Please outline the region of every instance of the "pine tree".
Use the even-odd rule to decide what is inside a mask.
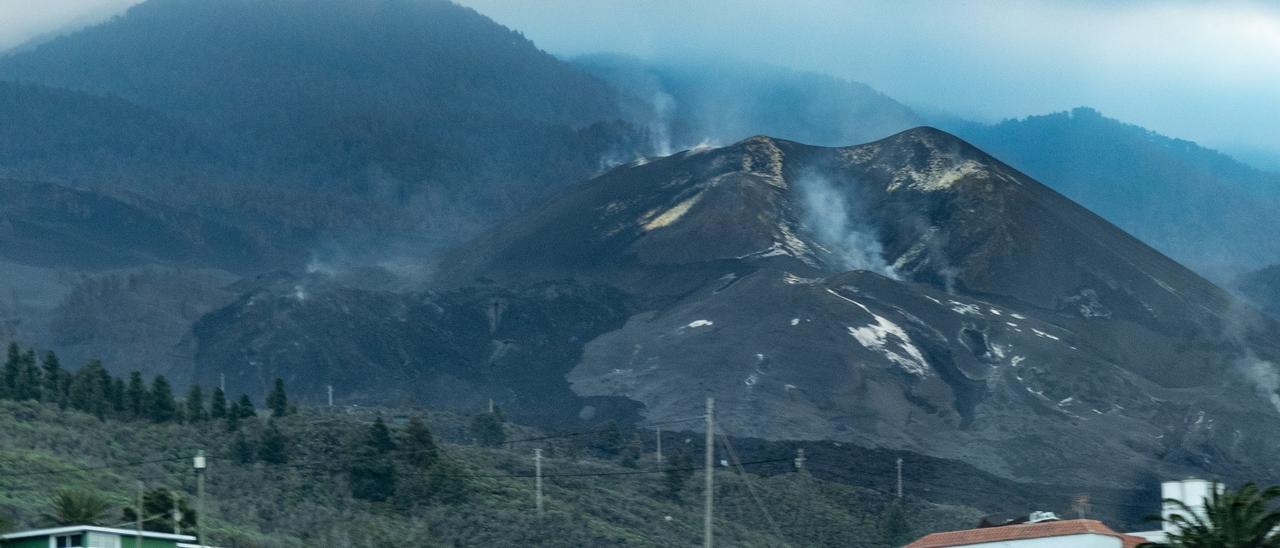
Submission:
[[[223,419],[227,414],[227,403],[224,391],[219,387],[213,389],[211,394],[210,411],[209,416],[213,419]]]
[[[271,464],[282,464],[286,463],[288,459],[287,450],[287,439],[279,429],[274,419],[268,421],[267,427],[263,432],[259,448],[259,457],[265,462]]]
[[[252,463],[255,459],[256,450],[254,446],[245,435],[243,431],[237,433],[232,445],[232,456],[237,463],[244,464]]]
[[[235,407],[240,418],[251,418],[256,416],[256,409],[248,395],[242,394],[236,402]]]
[[[901,500],[896,500],[884,508],[881,527],[884,540],[889,546],[900,546],[912,541],[912,536],[910,530],[910,525],[907,520],[906,513]]]
[[[101,403],[100,416],[104,417],[112,411],[113,407],[113,399],[117,397],[115,393],[116,379],[102,366],[101,362],[97,362],[91,374],[96,374],[98,378],[97,382],[102,387],[103,399]]]
[[[689,479],[693,476],[692,465],[692,459],[686,453],[678,453],[669,460],[668,466],[664,472],[664,483],[667,491],[667,495],[674,500],[679,500],[681,493]]]
[[[146,413],[150,399],[147,389],[140,372],[135,371],[130,374],[129,382],[125,394],[125,401],[132,418],[138,419],[144,417]]]
[[[189,422],[202,422],[208,418],[204,405],[203,391],[198,384],[192,384],[189,389],[185,400],[186,417]]]
[[[22,400],[40,400],[42,396],[43,381],[40,367],[38,366],[35,352],[30,350],[22,355],[17,379],[14,387],[15,399]]]
[[[73,375],[69,391],[69,403],[72,408],[103,418],[108,407],[106,388],[102,383],[104,369],[98,360],[92,360]]]
[[[0,397],[8,399],[12,399],[16,397],[15,388],[20,372],[22,360],[22,353],[20,348],[16,342],[11,342],[8,348],[7,358],[2,372],[0,372]]]
[[[43,361],[43,401],[55,403],[64,408],[67,404],[65,388],[67,381],[64,377],[68,374],[62,367],[57,355],[52,351],[48,351],[45,355]]]
[[[367,431],[362,445],[357,452],[364,457],[352,463],[349,473],[353,497],[366,500],[379,501],[387,500],[396,490],[397,476],[395,466],[386,455],[396,448],[390,431],[379,415]]]
[[[406,459],[415,466],[425,469],[433,467],[439,459],[439,451],[429,427],[421,418],[415,416],[411,418],[404,432],[402,446]]]
[[[272,417],[278,418],[287,415],[289,411],[288,399],[285,390],[284,384],[282,378],[276,378],[274,382],[273,388],[266,398],[266,405],[272,412]]]
[[[246,418],[255,417],[256,412],[252,403],[247,395],[241,395],[239,399],[228,408],[226,415],[227,431],[235,431],[239,429],[241,421]]]
[[[150,392],[151,398],[148,415],[151,421],[159,423],[169,422],[175,419],[177,410],[176,405],[170,384],[163,375],[157,375],[153,380]]]
[[[112,378],[110,397],[110,406],[116,416],[124,416],[128,406],[126,399],[127,388],[123,380],[117,377]]]
[[[396,446],[389,429],[380,415],[369,428],[367,440],[367,445],[375,454],[385,454],[394,450]]]
[[[614,456],[622,449],[624,442],[624,438],[620,429],[616,421],[610,420],[604,429],[596,436],[592,447],[597,451],[607,456]]]
[[[487,447],[497,447],[503,445],[506,440],[506,435],[505,430],[499,416],[495,413],[483,413],[475,417],[470,426],[470,433],[477,444]]]

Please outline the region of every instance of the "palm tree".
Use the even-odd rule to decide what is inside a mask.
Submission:
[[[49,503],[49,512],[45,513],[45,518],[59,525],[99,525],[108,516],[111,504],[96,492],[77,489],[61,489],[51,499]]]
[[[1164,503],[1177,505],[1179,511],[1171,515],[1167,520],[1179,532],[1169,534],[1166,542],[1142,544],[1143,547],[1196,548],[1280,548],[1280,513],[1274,503],[1280,496],[1280,485],[1262,489],[1251,483],[1235,491],[1225,490],[1220,493],[1214,492],[1206,502],[1203,512],[1196,512],[1179,500],[1166,499]]]

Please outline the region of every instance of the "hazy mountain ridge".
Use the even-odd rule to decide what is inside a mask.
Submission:
[[[963,137],[1049,185],[1183,263],[1220,280],[1228,280],[1235,272],[1264,265],[1280,254],[1280,245],[1273,236],[1280,228],[1273,212],[1280,207],[1280,175],[1257,170],[1221,153],[1185,140],[1172,138],[1106,117],[1094,110],[1082,107],[1071,111],[1006,121],[988,126],[977,124],[955,124],[953,130]]]
[[[0,77],[41,83],[0,84],[0,111],[22,122],[0,128],[0,168],[21,178],[60,183],[0,183],[11,196],[0,213],[0,269],[40,280],[3,288],[33,299],[0,300],[0,335],[37,334],[73,359],[105,355],[109,365],[211,384],[223,373],[232,389],[260,395],[278,375],[312,402],[331,384],[348,400],[473,408],[492,397],[514,414],[544,424],[691,416],[709,393],[720,399],[728,432],[776,439],[833,440],[955,459],[1005,478],[1145,488],[1152,472],[1274,479],[1274,366],[1277,328],[1143,240],[1203,271],[1266,260],[1275,208],[1272,179],[1218,154],[1083,110],[988,126],[955,124],[977,147],[927,127],[852,147],[920,124],[918,113],[862,84],[810,74],[730,64],[654,66],[606,57],[561,63],[512,31],[447,2],[300,0],[151,0],[113,21],[0,59]],[[415,285],[439,264],[435,292]],[[711,148],[759,132],[833,148],[762,136]]]
[[[1241,274],[1233,282],[1233,287],[1254,305],[1275,317],[1280,318],[1280,265],[1272,265]]]
[[[96,353],[146,370],[190,376],[192,352],[175,344],[190,337],[191,311],[226,304],[220,299],[184,303],[182,293],[235,291],[214,285],[194,268],[248,275],[279,269],[335,273],[372,271],[404,280],[381,285],[401,287],[421,280],[435,252],[536,201],[548,188],[591,175],[621,151],[643,150],[643,133],[618,120],[617,97],[603,82],[540,51],[517,33],[450,2],[291,0],[217,2],[151,0],[108,22],[0,56],[0,131],[0,172],[8,201],[0,207],[0,251],[13,293],[0,303],[6,334],[66,352],[72,360]],[[133,277],[140,268],[189,279],[155,284],[150,312],[116,277]],[[158,333],[139,312],[180,322],[173,333],[129,339],[128,333]]]
[[[535,200],[550,185],[587,176],[617,149],[634,150],[640,133],[620,123],[616,94],[605,84],[539,50],[520,35],[472,11],[444,1],[387,1],[277,0],[208,3],[188,0],[151,0],[110,21],[0,58],[0,77],[123,98],[170,119],[184,139],[152,138],[160,143],[193,141],[173,155],[141,154],[144,148],[121,151],[103,150],[109,157],[93,165],[69,152],[49,173],[138,192],[170,204],[199,205],[226,219],[266,218],[334,242],[406,234],[438,249]],[[19,176],[42,179],[44,165],[24,157],[10,168]],[[58,135],[85,122],[55,118],[54,128],[32,128]],[[82,103],[121,101],[75,96]],[[112,172],[99,165],[126,164]]]
[[[629,113],[645,127],[672,151],[703,143],[726,144],[758,133],[823,146],[841,146],[872,141],[929,122],[951,131],[1027,173],[1201,273],[1225,283],[1237,273],[1273,262],[1267,257],[1280,257],[1280,248],[1270,236],[1280,228],[1271,212],[1280,206],[1280,175],[1254,168],[1227,155],[1186,140],[1163,136],[1147,129],[1106,117],[1089,107],[990,124],[973,123],[954,116],[922,115],[863,84],[821,75],[729,61],[643,61],[611,54],[579,57],[574,61],[630,94]]]
[[[904,105],[862,83],[814,73],[758,64],[709,59],[651,62],[620,55],[600,54],[577,57],[572,62],[615,86],[624,97],[624,110],[637,125],[647,128],[655,148],[666,154],[701,144],[726,144],[759,134],[828,146],[839,146],[876,140],[922,124],[924,119]]]

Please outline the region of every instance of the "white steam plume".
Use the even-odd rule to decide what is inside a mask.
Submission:
[[[819,244],[832,254],[833,266],[845,270],[862,270],[871,271],[898,280],[898,275],[883,259],[883,248],[872,230],[857,220],[856,216],[860,211],[850,192],[843,192],[832,184],[827,178],[816,175],[806,175],[796,182],[803,209],[803,223],[811,232]]]
[[[673,151],[671,137],[671,127],[675,109],[675,99],[664,91],[658,90],[653,92],[650,99],[653,115],[648,127],[650,142],[654,154],[658,156],[669,156]]]
[[[1280,375],[1275,364],[1269,361],[1258,358],[1250,352],[1236,361],[1247,379],[1252,383],[1259,396],[1268,401],[1280,412]]]

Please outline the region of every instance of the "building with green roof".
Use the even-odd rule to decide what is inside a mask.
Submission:
[[[0,535],[0,548],[211,548],[197,544],[195,536],[143,531],[139,534],[134,530],[81,525],[15,532]]]

